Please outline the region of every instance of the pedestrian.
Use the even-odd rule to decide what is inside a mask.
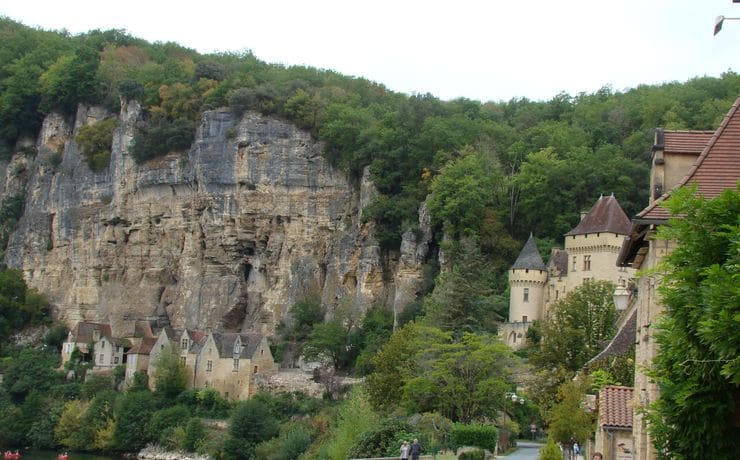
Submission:
[[[410,447],[411,459],[414,460],[419,460],[420,454],[421,454],[422,446],[419,444],[418,439],[414,439],[412,444]]]
[[[409,451],[410,449],[409,442],[405,440],[402,443],[400,450],[401,456],[401,460],[408,460]]]
[[[580,450],[579,446],[577,442],[575,442],[573,447],[574,453],[576,456],[580,454]]]
[[[598,452],[595,452],[592,456],[592,460],[603,460],[603,456],[602,453]]]

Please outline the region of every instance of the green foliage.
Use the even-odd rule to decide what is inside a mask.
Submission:
[[[289,325],[281,324],[281,332],[284,338],[288,340],[301,341],[306,340],[309,336],[315,325],[320,324],[324,318],[325,311],[318,296],[314,296],[298,300],[289,310],[293,322]]]
[[[186,426],[184,440],[182,447],[185,450],[189,452],[197,452],[204,441],[206,436],[206,432],[202,421],[199,417],[194,417],[189,419]]]
[[[199,389],[194,389],[190,388],[180,393],[175,400],[177,404],[186,405],[193,414],[200,417],[213,418],[226,418],[233,405],[226,400],[215,390],[211,388]]]
[[[25,193],[16,193],[18,194],[6,195],[0,202],[0,255],[5,250],[10,234],[15,230],[17,222],[23,214],[25,202]]]
[[[584,445],[586,440],[590,438],[594,424],[594,415],[586,411],[585,406],[586,389],[589,387],[588,382],[580,381],[568,381],[559,387],[557,395],[557,401],[552,408],[547,417],[549,438],[557,442],[568,443],[575,439],[579,444]]]
[[[458,460],[485,460],[485,451],[480,449],[475,450],[463,452],[458,456]]]
[[[291,423],[281,427],[281,431],[279,436],[270,440],[259,444],[256,448],[255,453],[256,458],[270,460],[290,460],[298,458],[308,449],[312,441],[310,430],[305,423]]]
[[[120,449],[127,452],[135,452],[141,449],[149,442],[153,440],[148,429],[148,423],[156,409],[155,399],[153,395],[147,391],[137,391],[125,394],[122,398],[118,407],[117,414],[117,422],[113,438],[115,445]]]
[[[278,427],[274,418],[270,417],[269,405],[258,399],[251,399],[239,403],[234,410],[229,423],[229,434],[224,444],[223,453],[225,459],[250,459],[254,454],[256,445],[278,434]]]
[[[585,283],[551,306],[546,319],[541,324],[542,339],[537,350],[532,353],[531,362],[540,368],[547,369],[562,367],[572,372],[580,370],[587,361],[598,353],[612,337],[615,331],[616,310],[613,303],[614,284],[606,281],[592,281]]]
[[[105,391],[109,391],[113,389],[113,382],[110,376],[103,374],[96,374],[88,377],[82,385],[81,393],[83,397],[88,400],[92,400],[99,393]]]
[[[61,349],[62,344],[66,340],[68,332],[67,327],[63,324],[56,324],[50,328],[48,332],[44,335],[44,345],[52,349],[56,350]]]
[[[349,458],[349,452],[357,442],[362,434],[378,426],[380,419],[377,413],[373,411],[367,397],[360,388],[355,387],[350,396],[341,403],[336,418],[336,425],[333,429],[330,438],[324,447],[323,453],[325,458],[332,460],[344,460]]]
[[[99,122],[81,127],[75,139],[82,149],[82,154],[91,170],[96,171],[101,171],[105,169],[109,166],[111,153],[111,148],[113,137],[113,132],[119,124],[115,118],[109,118]]]
[[[61,382],[61,375],[52,369],[58,366],[58,357],[49,353],[34,349],[27,348],[20,351],[18,355],[12,359],[10,365],[6,368],[2,384],[8,393],[16,402],[23,401],[31,391],[46,392],[56,383]],[[0,290],[4,284],[0,282]]]
[[[545,445],[540,451],[538,459],[541,460],[562,460],[563,454],[557,444],[553,439],[549,438]]]
[[[735,396],[740,382],[740,335],[737,331],[740,319],[740,192],[740,187],[724,191],[718,198],[706,201],[692,189],[684,189],[674,193],[667,206],[673,216],[668,225],[660,227],[658,238],[678,242],[678,246],[667,256],[660,270],[664,278],[660,290],[665,308],[656,338],[659,345],[652,374],[661,389],[660,399],[650,409],[650,424],[658,451],[677,458],[733,458],[740,447],[737,436],[728,420],[736,410]]]
[[[600,371],[605,372],[608,377],[609,384],[614,384],[628,386],[633,386],[635,367],[635,348],[633,345],[627,352],[621,355],[612,356],[590,363],[588,368],[595,382],[597,381],[596,373]]]
[[[188,422],[190,415],[188,408],[182,405],[177,405],[161,409],[153,413],[149,422],[149,433],[152,439],[156,440],[159,444],[166,444],[168,438],[171,434],[173,429],[178,426],[185,426]]]
[[[374,307],[367,310],[361,322],[360,328],[354,341],[361,350],[357,357],[355,365],[355,372],[361,375],[366,375],[373,371],[372,359],[375,355],[387,341],[392,334],[393,326],[393,315],[389,310],[382,307]]]
[[[155,379],[155,395],[164,400],[173,400],[185,390],[187,385],[187,371],[184,364],[180,358],[179,351],[174,343],[170,347],[163,349],[155,361],[154,366],[153,378]]]
[[[413,429],[407,422],[395,419],[387,419],[381,421],[377,426],[363,433],[349,452],[349,457],[354,458],[392,457],[398,455],[402,440],[414,439],[415,435]]]
[[[149,160],[166,154],[171,152],[182,151],[190,147],[195,134],[195,126],[193,122],[184,118],[178,118],[172,121],[166,120],[162,120],[155,124],[148,127],[142,131],[137,131],[129,148],[129,151],[137,163],[143,163]]]
[[[494,292],[496,280],[488,262],[480,252],[476,241],[466,239],[461,241],[459,247],[450,251],[454,261],[452,269],[439,275],[436,286],[431,295],[425,298],[424,305],[426,313],[425,322],[430,325],[458,333],[465,331],[496,331],[497,323],[503,318],[501,308],[509,306],[501,306]]]
[[[498,441],[498,430],[495,426],[479,423],[454,423],[450,433],[451,444],[454,449],[465,446],[470,446],[477,447],[494,452]]]

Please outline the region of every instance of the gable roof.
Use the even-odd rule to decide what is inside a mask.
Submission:
[[[587,362],[585,366],[586,368],[590,364],[609,357],[621,355],[629,351],[635,342],[637,318],[637,309],[634,309],[630,314],[629,318],[625,322],[614,337],[601,352]]]
[[[95,331],[97,330],[101,337],[106,337],[111,340],[112,336],[111,328],[109,324],[88,322],[79,322],[72,331],[72,335],[76,343],[90,343],[94,342],[93,336]]]
[[[538,250],[532,234],[530,234],[529,238],[525,244],[514,264],[511,268],[512,270],[521,269],[546,270],[545,265]]]
[[[681,181],[671,190],[661,196],[636,216],[636,220],[648,223],[664,223],[669,217],[668,211],[661,206],[670,196],[672,191],[679,187],[686,185],[697,184],[697,194],[709,199],[716,197],[724,190],[735,188],[740,178],[740,114],[738,110],[740,103],[739,97],[733,105],[693,165]]]
[[[628,234],[632,223],[613,195],[605,197],[601,196],[588,213],[575,228],[564,235],[569,236],[596,233],[603,233]]]
[[[632,429],[633,421],[633,410],[631,406],[633,395],[633,388],[621,386],[606,386],[599,391],[599,427]]]
[[[236,357],[243,358],[251,358],[262,341],[263,336],[259,333],[222,333],[214,332],[212,335],[216,344],[219,356],[222,358],[234,358],[234,347],[237,337],[241,339],[241,347],[239,355]]]
[[[566,250],[558,248],[552,248],[550,258],[548,264],[548,268],[553,268],[559,272],[560,276],[565,276],[568,272],[568,262],[569,260],[568,253]]]
[[[133,346],[126,354],[134,354],[149,355],[154,345],[157,341],[157,337],[144,337],[140,344]]]

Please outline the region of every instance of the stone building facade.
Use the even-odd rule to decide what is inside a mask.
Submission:
[[[615,197],[611,195],[599,198],[588,213],[584,214],[578,225],[565,234],[564,249],[556,248],[552,250],[549,262],[545,265],[531,235],[509,272],[510,300],[509,321],[500,327],[500,336],[510,347],[517,349],[526,344],[526,332],[533,321],[544,319],[550,306],[587,281],[608,280],[617,285],[625,285],[633,275],[633,269],[616,266],[616,260],[624,238],[630,227],[630,222]]]
[[[740,177],[740,97],[735,102],[717,130],[711,133],[704,131],[657,131],[653,151],[649,205],[633,219],[629,235],[625,240],[618,259],[618,264],[648,273],[636,279],[637,294],[634,300],[637,319],[635,338],[636,353],[633,433],[635,460],[655,460],[657,456],[649,431],[649,425],[639,409],[660,398],[658,386],[646,375],[658,351],[655,335],[655,326],[664,308],[657,290],[663,280],[660,274],[654,270],[663,258],[676,247],[677,242],[655,238],[658,227],[668,222],[669,214],[661,205],[671,194],[673,189],[686,185],[696,185],[698,194],[708,199],[718,196],[723,190],[736,187]]]

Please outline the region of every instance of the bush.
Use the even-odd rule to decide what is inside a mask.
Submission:
[[[188,408],[182,405],[177,405],[155,412],[152,416],[149,425],[149,432],[153,439],[157,441],[161,444],[166,444],[168,438],[175,427],[185,425],[189,418],[190,414]]]
[[[165,155],[170,152],[177,151],[183,151],[190,147],[193,141],[195,132],[195,123],[185,118],[178,118],[173,121],[166,120],[162,120],[154,126],[151,126],[135,134],[129,150],[131,154],[137,163],[142,163],[154,158]]]
[[[548,439],[548,441],[546,444],[541,450],[539,454],[539,460],[562,460],[562,454],[558,446],[552,439]]]
[[[494,451],[498,440],[498,429],[494,426],[477,423],[466,424],[456,423],[452,425],[451,436],[451,444],[453,448],[457,448],[465,446],[471,446]]]
[[[117,119],[109,118],[90,125],[82,126],[74,140],[80,145],[82,155],[90,169],[94,171],[101,171],[107,168],[110,163],[112,141],[113,139],[113,132],[118,125]]]
[[[349,455],[354,458],[393,456],[397,455],[402,441],[417,437],[410,425],[403,421],[390,419],[382,422],[377,427],[362,434],[350,451]]]
[[[485,451],[481,449],[477,449],[470,451],[462,452],[458,457],[459,460],[485,460]]]

